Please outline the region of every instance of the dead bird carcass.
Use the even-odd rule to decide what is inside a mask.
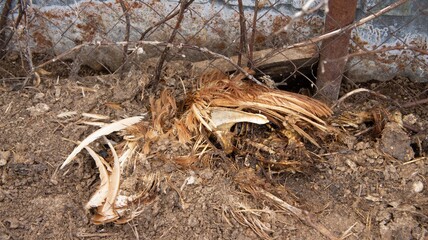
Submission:
[[[95,214],[92,219],[93,223],[100,224],[111,222],[122,223],[129,221],[140,213],[141,208],[131,207],[137,202],[138,206],[151,201],[155,197],[161,177],[155,170],[138,177],[142,184],[138,190],[129,186],[133,182],[133,171],[123,171],[128,168],[138,169],[138,163],[161,156],[182,165],[189,165],[207,156],[212,157],[215,149],[221,149],[226,155],[235,152],[235,156],[250,157],[255,161],[259,161],[261,165],[267,166],[274,165],[281,169],[297,169],[300,161],[299,155],[290,156],[296,147],[304,151],[302,138],[319,147],[317,139],[329,130],[323,118],[332,115],[330,108],[320,102],[305,96],[273,89],[244,81],[242,73],[232,78],[219,72],[204,75],[200,80],[198,89],[188,96],[181,113],[175,100],[169,91],[164,90],[158,99],[150,97],[151,119],[146,121],[141,117],[132,117],[105,125],[82,141],[66,159],[61,168],[69,164],[84,147],[94,160],[99,170],[100,178],[100,185],[87,204],[86,209],[95,209]],[[88,146],[100,137],[104,138],[111,151],[111,157],[104,159]],[[114,146],[106,136],[114,132],[120,132],[123,140]],[[168,146],[159,148],[159,144]]]

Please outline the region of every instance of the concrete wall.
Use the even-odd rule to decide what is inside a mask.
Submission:
[[[35,52],[47,52],[53,54],[59,54],[81,43],[99,41],[115,42],[124,40],[125,30],[125,19],[118,1],[108,0],[32,0],[30,28],[32,37],[31,44]],[[183,41],[200,46],[204,46],[214,51],[229,55],[236,54],[237,44],[239,37],[239,17],[237,13],[238,0],[220,1],[196,0],[191,6],[191,11],[187,13],[177,38],[178,42]],[[368,50],[376,49],[378,46],[395,47],[404,45],[427,50],[428,46],[428,29],[426,19],[428,10],[428,0],[410,0],[406,4],[358,28],[353,30],[354,50],[356,43]],[[272,37],[272,33],[278,31],[290,18],[295,13],[301,10],[304,0],[280,0],[273,6],[268,5],[270,1],[264,1],[258,14],[260,18],[257,24],[258,33],[256,42],[258,49],[273,47],[295,43],[321,34],[323,30],[323,11],[319,11],[296,22],[293,29],[285,34]],[[377,54],[368,54],[351,58],[348,64],[348,74],[355,81],[362,81],[370,79],[386,80],[398,75],[408,76],[417,81],[428,81],[428,55],[409,51],[396,50]],[[161,1],[151,0],[129,1],[131,17],[131,40],[138,40],[144,30],[151,26],[177,7],[178,0]],[[396,1],[388,0],[360,0],[357,12],[357,20],[362,18]],[[146,40],[167,41],[171,32],[171,27],[163,25],[151,34],[147,36]],[[246,18],[251,22],[254,10],[254,0],[243,0]],[[173,27],[175,19],[168,23]]]

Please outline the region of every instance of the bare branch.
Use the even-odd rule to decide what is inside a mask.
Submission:
[[[255,41],[256,32],[257,20],[259,5],[259,1],[257,0],[255,0],[255,4],[253,20],[252,25],[252,32],[249,45],[249,59],[248,64],[249,62],[249,67],[252,68],[254,64],[253,61],[253,56]]]
[[[179,29],[184,17],[184,13],[186,9],[194,0],[190,0],[188,3],[187,0],[182,0],[180,4],[180,9],[175,27],[174,28],[168,41],[168,43],[172,43]],[[155,76],[151,83],[151,84],[155,90],[160,80],[160,78],[162,71],[163,65],[169,50],[171,48],[167,45],[160,57],[155,71]]]
[[[124,0],[120,0],[120,4],[123,12],[125,16],[126,24],[126,31],[124,40],[125,42],[129,42],[130,36],[130,30],[131,26],[130,17],[129,13],[128,8],[125,3]],[[125,44],[123,48],[123,55],[122,66],[120,72],[120,79],[123,79],[124,75],[124,69],[125,71],[124,64],[125,64],[128,50],[128,44]]]
[[[238,60],[237,64],[240,66],[242,66],[241,64],[242,56],[246,51],[247,42],[246,39],[246,19],[244,13],[243,5],[242,0],[238,0],[239,13],[240,31],[240,40],[238,56]]]
[[[176,16],[180,13],[180,11],[179,9],[168,15],[168,16],[157,22],[151,27],[150,27],[144,31],[141,35],[139,40],[141,41],[144,40],[146,35],[155,28],[165,23],[170,20]],[[188,8],[193,1],[188,1],[190,2],[185,3],[185,8]]]
[[[262,83],[256,79],[244,69],[238,65],[233,61],[229,58],[223,55],[209,50],[209,49],[192,45],[184,44],[178,44],[170,43],[155,41],[132,41],[128,42],[117,42],[111,43],[103,42],[87,43],[78,45],[67,51],[35,67],[36,70],[42,68],[47,65],[55,62],[60,60],[86,46],[107,46],[112,45],[123,46],[128,44],[139,45],[143,45],[160,46],[180,49],[185,48],[194,50],[202,52],[216,58],[220,58],[226,61],[236,68],[239,71],[244,74],[247,78],[260,85],[262,85]]]
[[[382,9],[377,12],[370,15],[354,23],[347,26],[316,37],[314,37],[308,40],[287,46],[282,47],[286,49],[287,49],[304,46],[310,44],[316,43],[337,35],[350,30],[354,28],[358,27],[384,14],[402,5],[408,1],[409,0],[400,0]]]

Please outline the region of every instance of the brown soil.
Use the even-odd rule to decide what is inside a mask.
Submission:
[[[329,139],[315,152],[313,166],[301,173],[283,173],[272,176],[261,170],[243,168],[236,170],[232,166],[244,166],[235,160],[223,159],[198,163],[186,169],[168,161],[154,160],[149,167],[159,169],[168,180],[151,203],[142,207],[143,213],[127,224],[121,225],[108,224],[97,226],[90,223],[91,213],[84,211],[84,205],[99,183],[96,166],[86,153],[79,155],[78,159],[64,170],[57,169],[76,145],[70,141],[81,140],[97,128],[81,124],[81,113],[88,112],[106,115],[115,120],[130,116],[140,115],[148,111],[148,96],[152,93],[141,90],[147,82],[142,73],[132,72],[123,80],[118,80],[116,76],[88,76],[77,79],[44,77],[40,86],[16,91],[16,80],[4,81],[0,87],[0,239],[256,239],[260,237],[249,226],[256,225],[264,229],[265,237],[275,239],[326,239],[317,230],[292,214],[249,194],[239,187],[237,182],[257,178],[253,185],[263,185],[265,189],[298,208],[308,211],[312,220],[323,225],[337,236],[344,236],[348,239],[428,239],[428,196],[426,188],[428,141],[427,131],[428,121],[428,108],[422,105],[400,109],[391,102],[369,94],[358,94],[346,100],[336,112],[341,112],[379,108],[391,113],[398,110],[402,113],[405,125],[403,129],[390,119],[382,132],[375,136],[370,131],[364,132],[370,126],[370,122],[359,124],[358,129],[348,130],[348,138],[340,140]],[[383,83],[367,83],[363,86],[385,95],[400,103],[404,103],[428,97],[427,84],[410,82],[402,77]],[[191,89],[195,82],[187,76],[188,70],[184,65],[169,68],[161,85],[173,90],[178,99],[182,99],[183,78],[187,91]],[[58,117],[61,113],[77,111],[77,115]],[[244,217],[248,222],[236,220],[234,213]]]

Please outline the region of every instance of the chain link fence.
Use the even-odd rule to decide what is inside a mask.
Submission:
[[[308,88],[314,93],[320,85],[318,78],[327,83],[338,81],[339,85],[343,79],[352,85],[372,79],[387,80],[399,75],[421,82],[427,80],[428,52],[426,19],[428,12],[428,4],[425,0],[391,1],[369,0],[351,1],[345,4],[332,0],[244,0],[222,1],[194,0],[183,1],[173,0],[166,1],[120,0],[115,1],[89,0],[1,0],[0,37],[0,73],[3,83],[9,81],[27,82],[29,77],[38,77],[45,70],[61,77],[80,77],[88,75],[121,73],[153,63],[153,82],[160,82],[166,62],[179,61],[192,63],[191,71],[194,75],[216,68],[226,72],[236,70],[245,71],[244,66],[254,70],[257,78],[267,84],[296,91]],[[330,71],[334,75],[320,76]]]

